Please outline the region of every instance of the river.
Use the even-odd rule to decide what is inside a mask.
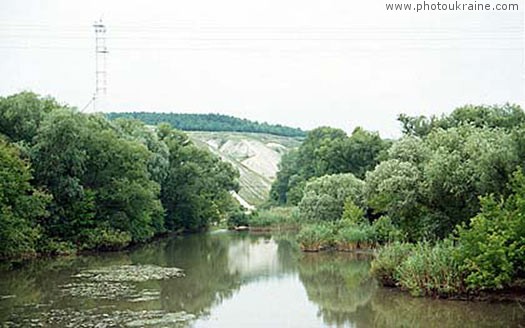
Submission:
[[[516,303],[499,303],[467,302],[414,298],[397,290],[380,287],[368,274],[370,260],[368,256],[348,253],[305,254],[300,252],[290,237],[226,232],[166,238],[128,251],[102,254],[37,260],[7,268],[0,267],[0,321],[3,327],[260,327],[477,327],[519,327],[525,324],[525,307]],[[167,267],[177,267],[183,270],[185,276],[160,279],[151,275]]]

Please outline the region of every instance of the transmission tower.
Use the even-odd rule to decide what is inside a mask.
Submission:
[[[95,90],[93,98],[93,110],[96,112],[99,106],[104,104],[105,98],[107,91],[107,82],[106,59],[108,52],[106,44],[106,26],[101,19],[92,24],[95,30],[95,81]]]

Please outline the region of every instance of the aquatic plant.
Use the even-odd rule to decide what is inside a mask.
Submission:
[[[320,223],[316,224],[312,224],[304,225],[299,232],[297,236],[297,239],[300,245],[300,248],[304,251],[318,251],[326,248],[332,245],[333,241],[333,234],[332,225],[324,223]]]
[[[462,276],[459,263],[454,255],[456,248],[450,240],[437,242],[434,246],[428,242],[421,242],[415,245],[413,250],[400,264],[396,269],[395,277],[397,277],[399,286],[404,289],[408,290],[412,295],[417,296],[427,295],[436,296],[446,296],[460,293],[464,291]]]
[[[396,286],[397,278],[397,267],[414,251],[414,244],[396,242],[380,249],[371,264],[371,274],[377,278],[384,286]]]

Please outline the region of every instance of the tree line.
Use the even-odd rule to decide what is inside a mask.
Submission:
[[[507,104],[502,106],[466,106],[458,108],[448,115],[428,117],[399,115],[403,136],[397,140],[383,140],[376,134],[358,128],[348,137],[344,131],[323,126],[308,132],[304,142],[297,150],[284,156],[270,195],[270,205],[297,206],[301,225],[298,240],[304,250],[314,251],[329,247],[344,250],[374,247],[380,244],[391,245],[381,249],[372,269],[383,283],[399,286],[415,294],[446,295],[514,287],[525,278],[525,114],[519,106]]]
[[[162,123],[168,123],[175,128],[185,131],[222,131],[243,132],[264,133],[282,136],[295,137],[302,137],[306,135],[306,132],[298,128],[294,128],[280,125],[269,124],[265,122],[261,123],[226,115],[218,114],[196,114],[174,113],[136,112],[114,112],[106,114],[109,119],[124,118],[130,118],[139,120],[149,125],[156,125]]]
[[[167,123],[150,128],[140,121],[122,118],[110,121],[101,115],[85,114],[59,103],[55,99],[28,92],[0,98],[0,258],[28,257],[37,254],[58,254],[86,250],[101,250],[120,249],[132,243],[142,242],[165,232],[202,231],[212,223],[224,219],[238,208],[238,204],[231,198],[230,191],[238,189],[238,172],[230,165],[209,152],[196,147],[183,132],[174,129]]]

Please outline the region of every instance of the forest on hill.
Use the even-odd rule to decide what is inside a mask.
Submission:
[[[240,206],[231,198],[230,191],[238,190],[238,172],[228,163],[221,161],[219,157],[194,145],[185,133],[172,128],[167,124],[161,124],[153,130],[138,120],[122,119],[108,120],[104,116],[81,113],[74,109],[61,105],[53,98],[45,98],[30,92],[21,93],[0,98],[0,259],[30,257],[36,254],[66,254],[84,250],[109,250],[120,249],[130,244],[146,241],[159,234],[186,231],[192,232],[205,230],[212,223],[224,220]]]
[[[306,132],[298,128],[294,128],[280,125],[269,124],[265,122],[261,123],[226,115],[218,114],[198,114],[176,113],[135,112],[114,112],[106,114],[110,120],[118,118],[130,118],[139,120],[149,125],[157,125],[161,123],[168,123],[174,128],[185,131],[223,131],[242,132],[265,133],[281,136],[296,137],[302,137],[306,135]]]

